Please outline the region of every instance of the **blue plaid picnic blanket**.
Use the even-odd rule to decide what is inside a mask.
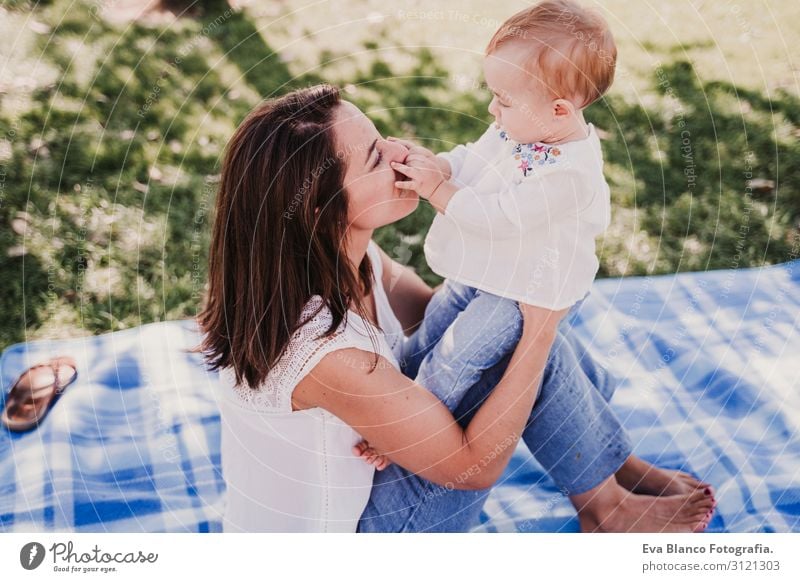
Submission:
[[[592,355],[620,380],[612,405],[630,434],[637,454],[660,466],[686,470],[716,485],[719,506],[708,531],[753,532],[800,531],[800,367],[796,358],[800,348],[800,259],[772,267],[599,280],[575,317],[572,331],[584,341]],[[218,376],[203,369],[199,355],[184,352],[200,340],[193,320],[151,324],[99,336],[18,344],[5,350],[0,360],[1,406],[13,381],[29,366],[58,354],[75,357],[80,373],[38,429],[22,435],[0,430],[0,531],[111,532],[220,532],[225,487],[220,468],[220,423],[214,388]],[[521,443],[488,500],[476,531],[578,532],[576,512]]]

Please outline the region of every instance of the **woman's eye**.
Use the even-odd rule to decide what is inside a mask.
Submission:
[[[383,153],[378,150],[375,163],[373,165],[373,169],[379,165],[383,158],[382,154]]]

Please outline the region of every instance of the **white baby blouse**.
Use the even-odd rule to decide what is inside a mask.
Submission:
[[[460,187],[448,203],[445,214],[437,214],[425,241],[426,260],[433,271],[444,277],[505,297],[552,309],[559,309],[572,305],[589,291],[599,266],[594,239],[606,230],[610,222],[610,191],[603,175],[603,160],[599,139],[592,124],[586,138],[558,145],[516,143],[495,125],[490,126],[477,142],[458,146],[449,152],[438,154],[450,162],[454,182]]]
[[[320,408],[292,411],[292,391],[326,354],[345,348],[357,348],[381,355],[397,368],[404,336],[401,325],[392,311],[381,282],[382,268],[377,246],[371,241],[368,250],[375,278],[374,296],[380,332],[352,311],[332,337],[320,338],[331,322],[331,314],[326,308],[295,333],[285,353],[256,391],[245,385],[236,387],[232,368],[220,371],[219,398],[221,417],[221,457],[223,476],[227,486],[223,521],[223,532],[355,532],[359,518],[369,498],[374,468],[353,455],[351,447],[361,440],[358,433],[334,415]],[[316,295],[305,307],[303,318],[315,311],[323,301]],[[367,325],[371,330],[376,343],[369,337]]]

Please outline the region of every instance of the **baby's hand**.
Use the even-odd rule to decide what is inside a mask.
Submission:
[[[408,155],[406,158],[406,162],[411,155],[415,157],[419,156],[432,159],[436,164],[444,177],[445,180],[449,180],[451,176],[450,162],[438,156],[426,147],[416,144],[412,141],[389,136],[385,139],[404,145],[408,150]]]
[[[392,162],[391,167],[398,172],[406,176],[409,180],[400,180],[395,182],[396,187],[403,190],[413,190],[421,197],[429,200],[439,186],[448,179],[442,172],[434,157],[417,154],[409,154],[406,159],[406,163]]]
[[[451,179],[451,167],[449,162],[444,158],[436,156],[431,150],[405,139],[395,138],[390,136],[387,139],[405,146],[409,150],[407,159],[412,156],[419,156],[432,159],[437,165],[441,172],[445,176],[445,180]]]
[[[369,444],[366,440],[363,440],[352,448],[355,455],[361,457],[366,463],[374,465],[376,470],[381,471],[390,465],[391,461],[386,457],[376,452]]]

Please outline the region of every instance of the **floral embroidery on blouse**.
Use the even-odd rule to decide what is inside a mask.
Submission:
[[[513,151],[514,159],[519,161],[518,167],[521,171],[526,178],[533,169],[535,165],[542,166],[555,163],[562,152],[557,146],[537,142],[527,144],[515,144]],[[508,136],[505,130],[501,130],[499,135],[505,141],[512,141]]]

